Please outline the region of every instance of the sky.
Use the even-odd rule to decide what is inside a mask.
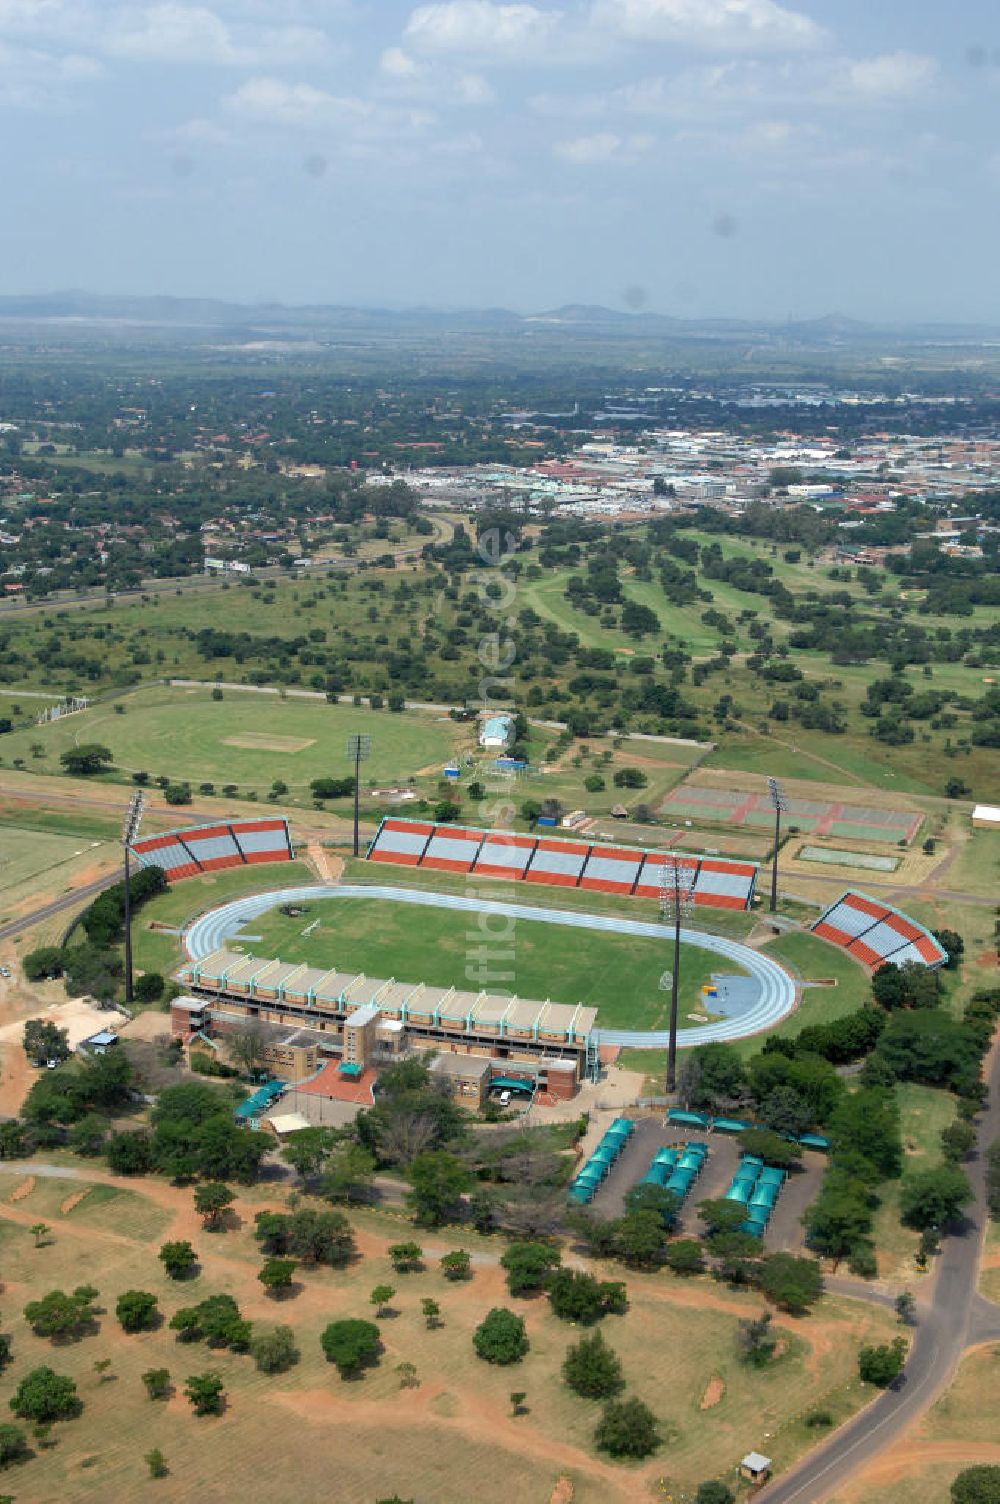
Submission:
[[[3,143],[0,293],[67,289],[375,306],[506,307],[529,313],[576,301],[690,317],[811,318],[833,313],[864,320],[1000,322],[1000,15],[995,0],[544,0],[203,0],[0,0],[0,127]]]

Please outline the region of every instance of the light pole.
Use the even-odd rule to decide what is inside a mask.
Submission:
[[[676,1068],[681,934],[682,918],[689,913],[694,901],[694,883],[696,868],[693,864],[682,864],[677,853],[671,853],[669,863],[665,857],[661,866],[660,879],[660,897],[661,915],[666,922],[672,915],[674,922],[674,944],[670,986],[671,1000],[666,1085],[667,1093],[673,1093],[676,1088]],[[666,972],[660,981],[663,988],[667,976]]]
[[[359,854],[359,802],[360,780],[360,764],[370,756],[372,745],[372,736],[364,734],[352,734],[347,737],[347,753],[354,763],[354,809],[353,854],[357,858]]]
[[[142,790],[137,790],[132,797],[123,822],[122,837],[124,856],[124,930],[125,1000],[127,1004],[133,1002],[133,981],[130,890],[130,848],[137,835],[142,816],[144,804],[144,796]]]
[[[768,791],[775,814],[774,840],[770,902],[770,914],[776,913],[777,906],[778,865],[781,815],[787,808],[787,802],[777,778],[769,777],[767,781]]]

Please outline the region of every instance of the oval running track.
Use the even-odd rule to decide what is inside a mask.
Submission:
[[[619,918],[387,886],[323,884],[284,889],[238,899],[207,912],[190,924],[183,938],[191,960],[203,959],[264,913],[280,905],[340,898],[372,898],[471,913],[489,913],[513,918],[667,941],[662,925]],[[773,959],[734,940],[685,928],[681,932],[682,940],[738,965],[759,983],[759,996],[750,1009],[741,1016],[679,1031],[678,1046],[684,1048],[717,1041],[732,1041],[773,1027],[794,1009],[797,989],[791,975]],[[668,1033],[598,1029],[594,1031],[599,1043],[646,1048],[667,1048]]]

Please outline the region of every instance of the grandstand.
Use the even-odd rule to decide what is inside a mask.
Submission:
[[[134,842],[130,850],[142,865],[161,867],[170,883],[196,875],[244,865],[293,860],[293,852],[287,821],[281,818],[273,817],[256,820],[244,820],[206,825],[149,836]]]
[[[847,891],[829,907],[812,926],[813,933],[843,948],[873,970],[889,962],[899,966],[908,961],[934,968],[942,966],[949,959],[944,949],[928,930],[891,907],[857,892]]]
[[[694,871],[693,897],[696,905],[744,910],[751,907],[758,871],[756,863],[590,843],[585,840],[520,834],[391,818],[385,818],[368,849],[367,860],[545,885],[659,899],[665,883],[671,884],[674,864]]]

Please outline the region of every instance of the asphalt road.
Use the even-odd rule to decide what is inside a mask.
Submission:
[[[1000,1340],[1000,1307],[976,1294],[981,1246],[987,1220],[985,1189],[985,1149],[1000,1136],[1000,1044],[995,1044],[988,1074],[989,1104],[979,1120],[976,1157],[964,1167],[975,1190],[975,1201],[960,1231],[944,1240],[928,1298],[920,1303],[907,1363],[899,1380],[830,1439],[828,1443],[760,1493],[763,1504],[819,1504],[861,1468],[899,1438],[933,1402],[949,1381],[966,1349],[984,1342]],[[876,1294],[857,1289],[858,1298],[885,1299]]]
[[[0,926],[0,941],[13,937],[26,930],[45,919],[74,907],[82,901],[95,895],[107,887],[123,878],[123,870],[118,870],[77,888],[59,898],[31,912]]]

